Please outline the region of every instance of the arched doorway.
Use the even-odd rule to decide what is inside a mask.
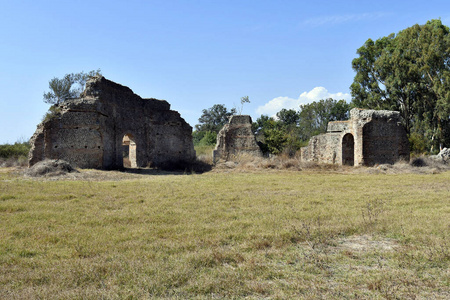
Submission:
[[[125,134],[122,140],[123,152],[122,150],[123,163],[123,167],[128,168],[135,168],[137,167],[136,156],[136,144],[134,136],[130,134]]]
[[[354,138],[352,134],[348,133],[346,134],[345,134],[342,140],[342,164],[345,165],[353,166],[354,164]]]

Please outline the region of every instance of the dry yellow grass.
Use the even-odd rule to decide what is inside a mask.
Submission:
[[[0,169],[0,299],[34,299],[45,298],[74,299],[211,298],[301,298],[306,299],[331,298],[383,299],[426,298],[448,299],[450,295],[449,247],[450,219],[450,172],[435,174],[378,174],[313,171],[231,172],[227,170],[205,173],[201,175],[150,171],[139,174],[82,170],[80,177],[67,177],[63,180],[43,180],[27,179],[9,169]]]

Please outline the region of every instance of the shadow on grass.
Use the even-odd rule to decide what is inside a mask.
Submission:
[[[125,168],[121,171],[128,173],[146,175],[178,175],[197,174],[201,174],[212,170],[212,165],[209,164],[202,161],[197,160],[197,161],[191,163],[181,162],[168,164],[164,164],[156,168]]]

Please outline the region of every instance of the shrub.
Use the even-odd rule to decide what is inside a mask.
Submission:
[[[0,145],[0,157],[3,158],[17,158],[21,156],[27,156],[31,146],[28,142],[17,142],[13,144],[6,144]]]
[[[217,135],[215,132],[207,131],[199,142],[198,145],[199,146],[212,146],[216,144],[217,136]]]
[[[50,120],[60,115],[61,109],[60,107],[56,105],[52,105],[49,109],[45,114],[42,119],[42,122],[45,122]]]
[[[422,135],[416,132],[412,132],[409,138],[410,145],[410,149],[411,153],[416,154],[426,154],[427,152],[427,142],[426,138]]]
[[[0,145],[0,167],[27,166],[27,161],[28,153],[31,147],[28,142],[22,142],[18,141],[13,144],[6,144]]]

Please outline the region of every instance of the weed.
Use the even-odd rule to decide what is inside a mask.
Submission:
[[[309,245],[311,249],[318,249],[322,247],[330,244],[330,242],[334,237],[333,235],[325,230],[320,217],[317,217],[312,223],[302,222],[300,229],[293,226],[293,230],[297,236],[296,240],[305,242]]]
[[[365,227],[371,227],[376,226],[379,222],[380,218],[385,211],[384,209],[384,205],[385,205],[384,201],[377,199],[373,199],[375,200],[368,200],[362,208],[361,213],[363,221]]]

